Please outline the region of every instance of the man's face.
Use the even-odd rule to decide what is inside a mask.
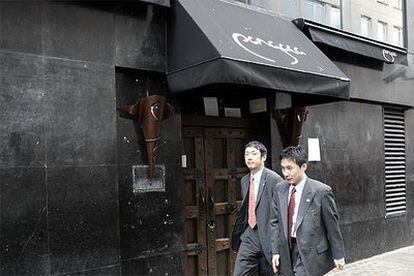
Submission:
[[[282,159],[281,161],[281,165],[282,173],[286,181],[291,184],[295,185],[299,183],[303,178],[307,167],[307,164],[305,163],[300,166],[297,164],[291,159]]]
[[[256,172],[260,170],[260,169],[264,167],[264,163],[266,159],[266,156],[261,156],[261,154],[259,150],[253,147],[247,147],[245,150],[245,162],[250,171]]]

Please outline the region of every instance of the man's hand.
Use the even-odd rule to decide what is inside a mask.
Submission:
[[[280,255],[278,254],[274,255],[272,257],[272,265],[274,273],[278,272],[279,263]]]
[[[343,270],[345,265],[345,259],[343,258],[339,260],[334,260],[335,266],[338,270]]]

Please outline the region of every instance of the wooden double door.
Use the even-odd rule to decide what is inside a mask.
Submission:
[[[230,238],[241,201],[240,178],[248,172],[244,162],[244,147],[247,142],[253,139],[259,139],[260,134],[255,126],[259,123],[239,120],[210,121],[211,119],[184,118],[182,131],[183,151],[186,161],[186,165],[183,169],[185,182],[185,234],[187,249],[187,275],[233,275],[234,264],[236,256],[230,246]]]

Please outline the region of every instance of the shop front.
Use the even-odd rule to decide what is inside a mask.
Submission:
[[[178,100],[181,112],[183,146],[182,151],[185,194],[184,198],[185,234],[187,258],[186,263],[187,275],[232,275],[236,253],[230,249],[230,238],[238,210],[241,204],[240,179],[247,172],[243,159],[244,145],[250,140],[259,140],[265,143],[269,149],[269,168],[273,160],[271,156],[282,147],[299,143],[300,131],[307,114],[305,107],[307,103],[340,101],[349,99],[350,79],[328,58],[290,21],[260,9],[226,1],[204,1],[184,0],[174,2],[171,10],[167,33],[168,59],[167,81],[172,97]],[[295,99],[301,99],[301,105],[295,105]]]

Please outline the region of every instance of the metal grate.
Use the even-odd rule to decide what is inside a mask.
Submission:
[[[390,108],[384,108],[383,114],[384,118],[384,144],[385,166],[385,205],[386,217],[402,214],[406,212],[406,170],[405,147],[405,124],[404,111],[402,110]]]

